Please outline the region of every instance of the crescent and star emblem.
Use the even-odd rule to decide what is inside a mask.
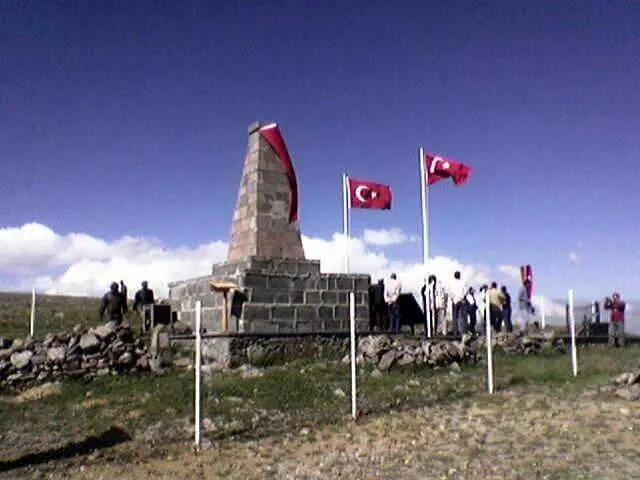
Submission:
[[[367,202],[377,197],[377,193],[375,190],[371,190],[368,186],[364,185],[359,185],[355,190],[355,196],[359,202]],[[368,195],[367,192],[371,192]]]
[[[433,160],[431,163],[430,173],[435,173],[436,167],[438,163],[441,163],[441,168],[445,170],[449,169],[450,167],[450,163],[439,156],[435,156],[434,158],[433,156]]]

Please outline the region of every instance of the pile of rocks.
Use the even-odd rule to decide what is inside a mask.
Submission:
[[[542,351],[564,351],[565,347],[565,343],[563,339],[558,337],[554,330],[546,330],[506,332],[501,332],[494,335],[493,340],[494,349],[509,354],[527,355],[536,354]],[[486,338],[482,337],[478,340],[479,348],[485,348],[486,344]]]
[[[91,377],[112,374],[133,373],[149,369],[150,361],[146,346],[140,339],[136,339],[130,327],[117,325],[111,322],[88,330],[78,325],[72,331],[48,335],[41,341],[16,339],[12,340],[0,339],[0,384],[6,387],[20,387],[67,377]]]
[[[609,391],[619,397],[627,400],[631,400],[635,401],[640,399],[640,368],[638,368],[631,372],[622,373],[616,377],[611,388],[604,388],[605,391]]]
[[[375,364],[377,369],[381,371],[388,371],[393,365],[403,366],[415,364],[436,367],[446,366],[455,363],[459,364],[466,363],[477,363],[476,347],[470,336],[466,336],[459,342],[451,341],[420,340],[405,338],[391,338],[386,335],[372,335],[364,337],[359,340],[356,360],[357,364]],[[344,358],[348,361],[348,356]]]

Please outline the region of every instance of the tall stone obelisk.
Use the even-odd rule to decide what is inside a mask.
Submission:
[[[359,274],[321,273],[319,260],[305,259],[297,215],[298,196],[297,183],[292,162],[281,134],[274,124],[264,125],[255,122],[249,129],[248,145],[231,228],[227,261],[212,265],[211,275],[170,283],[170,301],[182,320],[194,324],[196,300],[202,301],[202,320],[209,331],[220,331],[221,320],[228,309],[219,293],[212,291],[212,282],[226,282],[237,286],[246,296],[237,323],[231,322],[230,328],[238,332],[266,334],[329,332],[343,332],[349,329],[349,293],[355,292],[357,329],[362,330],[368,323],[368,288],[371,276]]]
[[[249,128],[248,148],[244,163],[244,167],[231,229],[227,262],[231,263],[241,261],[253,257],[257,259],[288,259],[301,260],[305,258],[298,221],[289,219],[293,198],[297,198],[297,191],[293,192],[284,172],[282,162],[274,149],[260,132],[263,125],[254,122]]]

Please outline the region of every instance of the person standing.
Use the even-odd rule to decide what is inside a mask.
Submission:
[[[503,314],[504,296],[503,292],[499,289],[496,282],[492,282],[489,291],[490,313],[491,319],[491,323],[493,327],[496,332],[500,332],[503,319]]]
[[[469,331],[475,336],[476,332],[477,314],[478,304],[475,297],[475,291],[473,287],[469,287],[465,299],[466,306],[467,312]]]
[[[511,297],[506,287],[502,285],[501,290],[503,294],[503,316],[506,332],[513,332],[512,315],[512,304]]]
[[[453,308],[452,324],[453,336],[456,337],[464,334],[467,330],[466,325],[467,307],[466,309],[465,297],[467,293],[466,287],[462,279],[459,271],[454,272],[454,280],[451,287],[451,296]]]
[[[486,328],[486,296],[488,288],[487,284],[483,284],[479,289],[479,293],[476,297],[477,311],[478,313],[477,318],[480,323],[478,326],[478,332],[485,332]]]
[[[100,320],[102,322],[106,311],[109,321],[112,321],[119,325],[121,324],[128,309],[126,299],[119,290],[118,283],[112,282],[110,286],[110,291],[105,294],[102,298],[99,312]]]
[[[625,339],[624,328],[626,303],[623,301],[618,293],[613,293],[612,298],[606,298],[604,304],[604,308],[611,311],[610,316],[610,320],[608,334],[608,347],[620,346],[624,346]]]
[[[402,290],[402,286],[395,273],[392,273],[388,282],[386,283],[384,291],[384,297],[389,309],[390,325],[390,329],[395,332],[399,331],[400,325],[400,312],[399,297]]]
[[[535,311],[532,305],[529,295],[529,290],[528,286],[531,282],[527,279],[524,283],[519,293],[518,298],[518,307],[521,325],[522,329],[525,330],[531,318],[531,316]]]

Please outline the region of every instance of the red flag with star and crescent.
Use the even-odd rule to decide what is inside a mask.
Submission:
[[[351,208],[375,209],[380,210],[387,210],[391,208],[392,197],[392,193],[389,185],[366,181],[347,177],[349,197],[349,204]]]
[[[441,157],[442,156],[432,155],[427,153],[424,158],[425,164],[425,168],[427,172],[427,184],[431,185],[447,178],[451,178],[454,184],[458,186],[464,185],[467,181],[472,172],[472,168],[459,162]]]

